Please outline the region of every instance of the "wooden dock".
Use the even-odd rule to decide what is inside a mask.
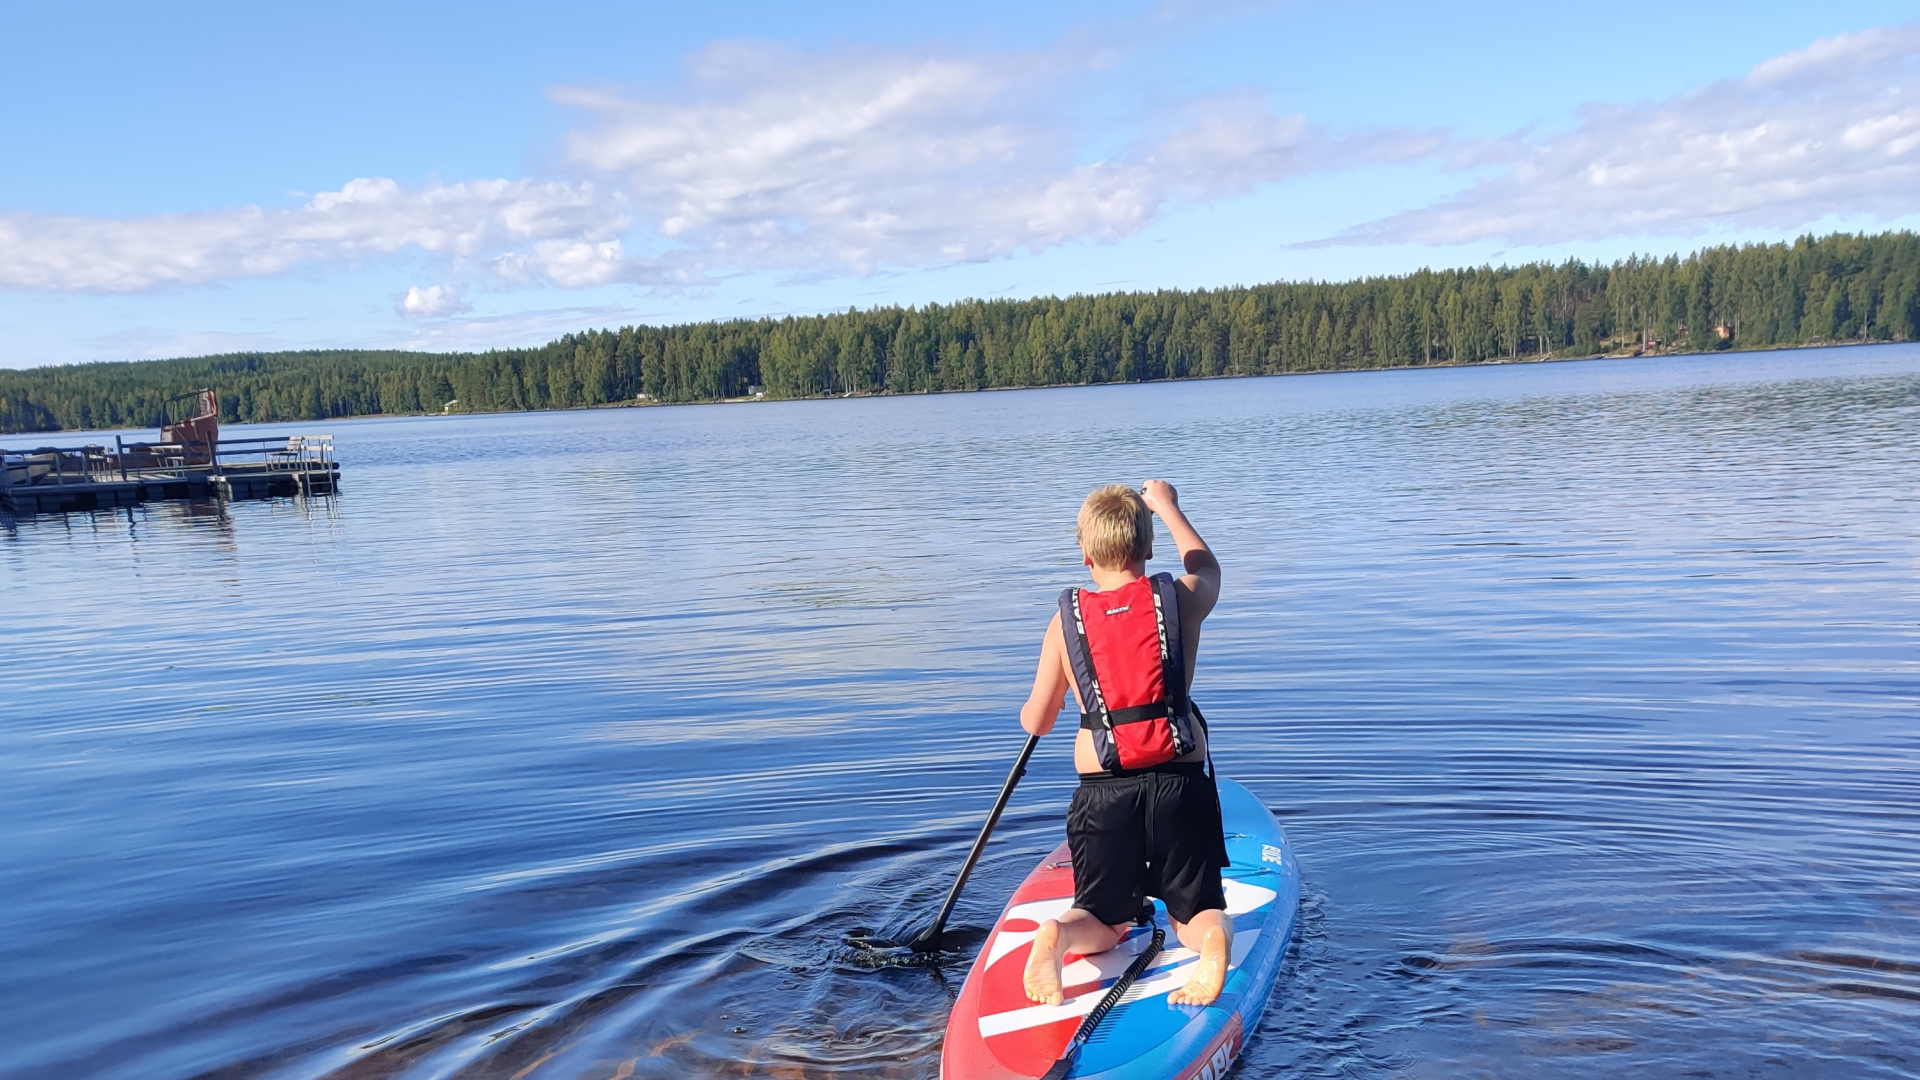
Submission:
[[[339,486],[339,465],[333,454],[331,435],[209,441],[191,443],[126,443],[117,437],[113,446],[45,447],[24,451],[0,450],[0,508],[17,516],[105,509],[164,499],[246,499],[333,494]]]

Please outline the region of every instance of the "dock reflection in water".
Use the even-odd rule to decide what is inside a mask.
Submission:
[[[1281,814],[1305,872],[1301,929],[1279,991],[1239,1075],[1914,1075],[1920,1014],[1920,648],[1920,348],[1886,348],[863,400],[332,424],[354,482],[330,501],[146,506],[20,521],[0,536],[7,684],[1,703],[0,1074],[10,1078],[933,1076],[945,1013],[965,967],[860,970],[835,950],[846,930],[909,924],[934,909],[1021,740],[1014,721],[1053,595],[1080,576],[1071,530],[1078,497],[1101,481],[1171,477],[1228,570],[1195,690],[1218,729],[1218,763]],[[1073,783],[1065,740],[1047,740],[956,916],[978,929],[1058,834]]]

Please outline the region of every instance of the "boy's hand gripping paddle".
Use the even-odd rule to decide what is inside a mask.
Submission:
[[[1062,1055],[1040,1080],[1065,1080],[1077,1060],[1078,1054],[1100,1024],[1142,973],[1156,959],[1164,944],[1165,930],[1157,925],[1153,928],[1151,942],[1133,960],[1115,983],[1085,1017]]]

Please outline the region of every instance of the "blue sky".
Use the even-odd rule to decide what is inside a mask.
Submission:
[[[572,329],[1010,296],[1359,276],[1436,266],[1685,251],[1705,243],[1785,238],[1806,230],[1908,228],[1920,220],[1920,13],[1915,4],[1446,4],[1151,1],[1131,4],[621,4],[43,5],[10,9],[0,47],[0,364],[11,366],[255,349],[357,346],[457,349],[534,344]]]

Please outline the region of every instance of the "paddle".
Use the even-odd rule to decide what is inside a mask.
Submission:
[[[935,920],[906,942],[905,948],[917,953],[934,952],[940,949],[945,927],[963,888],[981,855],[1036,747],[1039,736],[1030,734],[1017,760],[1014,764],[982,829],[971,849]],[[860,937],[849,939],[849,943],[857,947],[869,949],[888,949],[901,947],[885,940]]]

